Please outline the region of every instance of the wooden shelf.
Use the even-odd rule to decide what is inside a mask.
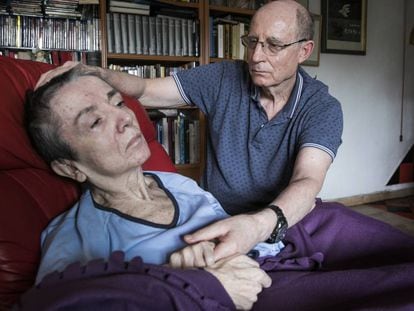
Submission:
[[[120,54],[108,53],[107,55],[107,59],[110,60],[114,60],[137,61],[147,61],[160,62],[185,63],[201,61],[199,57],[177,56],[165,56],[149,55],[127,54]]]
[[[210,4],[209,9],[211,12],[220,12],[230,14],[244,15],[248,16],[252,16],[255,12],[255,10],[248,9],[244,8],[235,8],[224,6],[220,6],[211,5]]]

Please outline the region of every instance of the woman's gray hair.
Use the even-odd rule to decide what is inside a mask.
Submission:
[[[26,94],[25,115],[25,127],[33,146],[43,159],[49,164],[53,161],[61,159],[75,160],[78,158],[76,153],[62,136],[61,133],[62,120],[54,111],[53,107],[51,106],[52,100],[58,93],[60,89],[68,83],[82,76],[92,75],[100,77],[96,73],[83,70],[79,65],[60,75],[55,77],[34,91],[30,91]]]

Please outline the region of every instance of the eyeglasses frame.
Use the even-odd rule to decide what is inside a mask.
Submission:
[[[240,37],[242,44],[247,48],[252,50],[256,49],[258,43],[259,44],[260,43],[265,54],[270,55],[275,55],[288,47],[295,44],[303,42],[308,41],[308,39],[304,38],[290,43],[281,45],[276,45],[275,43],[275,46],[277,46],[279,50],[276,53],[272,52],[269,54],[264,51],[269,51],[270,53],[270,49],[268,48],[269,44],[267,41],[260,41],[258,40],[253,48],[249,46],[248,42],[245,41],[245,39],[250,37],[255,38],[246,34]],[[265,43],[267,47],[265,48]]]

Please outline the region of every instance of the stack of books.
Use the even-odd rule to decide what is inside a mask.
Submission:
[[[113,53],[151,55],[178,56],[186,56],[199,57],[199,23],[198,19],[194,19],[180,18],[168,16],[152,16],[111,12],[110,12],[107,15],[108,52]]]
[[[193,119],[189,113],[184,110],[170,109],[150,109],[148,113],[156,130],[157,139],[169,155],[172,160],[175,164],[195,164],[200,162],[200,152],[199,148],[200,144],[200,125],[199,120]]]
[[[231,16],[226,16],[228,17],[220,18],[210,17],[209,23],[210,31],[210,57],[224,58],[229,59],[239,59],[243,60],[246,56],[246,52],[245,48],[241,42],[241,37],[248,32],[249,24],[249,20],[238,20]]]

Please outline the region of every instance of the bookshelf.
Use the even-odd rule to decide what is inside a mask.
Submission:
[[[231,7],[231,1],[227,0],[223,1],[216,1],[200,0],[194,3],[190,2],[180,1],[164,0],[154,1],[154,6],[159,6],[164,4],[175,10],[179,10],[192,11],[194,20],[198,20],[198,52],[193,55],[170,55],[174,53],[164,53],[164,55],[155,55],[158,53],[115,53],[113,47],[108,45],[108,41],[113,45],[114,38],[109,37],[112,31],[108,24],[113,22],[112,18],[110,10],[110,0],[101,0],[100,7],[102,42],[102,65],[105,69],[113,66],[118,67],[136,65],[144,66],[148,65],[177,66],[192,63],[201,65],[223,60],[227,58],[211,57],[210,53],[211,35],[212,30],[210,20],[221,17],[236,16],[249,21],[255,10],[250,7],[260,5],[257,1],[247,0],[248,8]],[[203,171],[205,160],[206,130],[206,121],[204,116],[198,108],[192,107],[185,107],[178,110],[190,115],[192,120],[198,120],[199,124],[198,146],[197,150],[198,154],[196,163],[176,164],[178,172],[199,182]],[[156,15],[157,8],[149,14]],[[169,154],[174,162],[175,156]],[[230,59],[235,57],[225,55]],[[243,58],[242,55],[237,58]],[[189,17],[183,16],[184,19]]]
[[[80,5],[76,1],[51,0],[47,2],[38,0],[24,1],[10,0],[0,4],[0,51],[2,55],[18,58],[29,59],[57,64],[61,64],[67,60],[75,60],[91,64],[100,64],[100,28],[99,5]]]

